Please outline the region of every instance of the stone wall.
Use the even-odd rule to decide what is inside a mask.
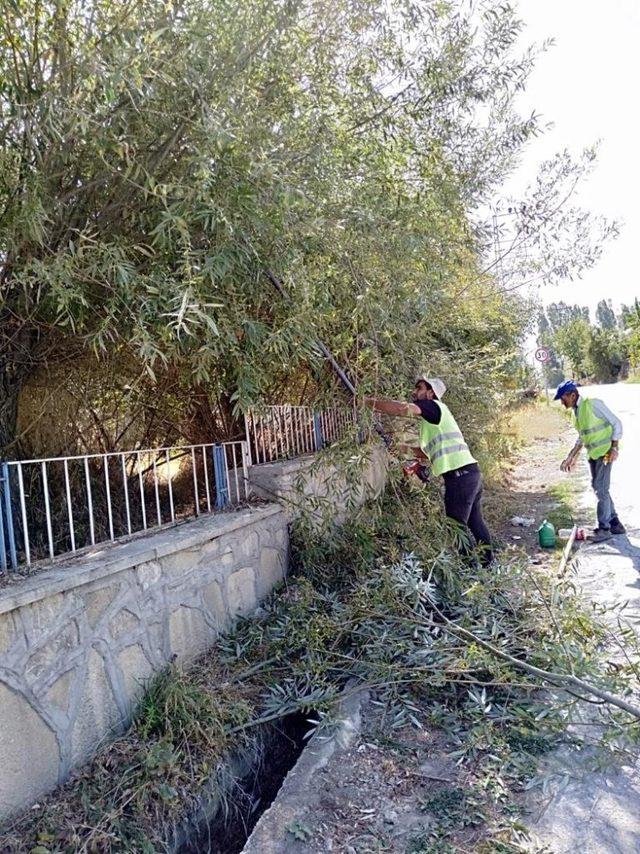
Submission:
[[[109,546],[0,590],[0,816],[28,804],[66,778],[71,768],[92,757],[99,745],[127,725],[133,705],[150,675],[175,657],[184,662],[209,648],[219,632],[229,627],[236,616],[249,614],[286,572],[288,553],[287,517],[278,505],[269,505],[231,513],[212,515],[120,545]]]
[[[218,634],[230,627],[237,616],[250,614],[285,574],[288,566],[288,523],[304,507],[322,520],[344,521],[350,511],[384,489],[387,462],[384,448],[364,447],[349,461],[337,463],[321,455],[251,468],[250,479],[254,494],[280,502],[239,511],[216,514],[149,534],[124,544],[102,546],[0,589],[0,818],[29,804],[64,780],[72,768],[90,759],[102,742],[108,741],[129,722],[132,709],[150,676],[172,660],[187,661],[210,647]]]
[[[368,446],[362,446],[359,453],[347,461],[332,462],[330,456],[325,459],[320,455],[310,455],[288,460],[254,466],[249,469],[249,481],[252,492],[266,500],[277,500],[281,503],[289,519],[297,518],[304,510],[319,523],[328,520],[339,524],[345,521],[353,510],[359,507],[367,500],[381,494],[385,487],[388,467],[388,455],[383,445],[378,443]]]

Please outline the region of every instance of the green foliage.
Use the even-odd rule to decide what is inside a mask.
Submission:
[[[407,849],[407,854],[456,854],[456,847],[445,841],[434,841],[431,833],[426,831],[415,836],[409,841],[409,845]]]
[[[73,418],[66,425],[53,397],[48,405],[62,424],[53,434],[68,447],[163,441],[181,435],[194,442],[232,435],[242,428],[237,414],[251,403],[326,399],[335,395],[334,383],[323,374],[316,338],[324,338],[366,392],[376,386],[394,394],[426,361],[461,390],[484,388],[484,408],[477,414],[479,433],[506,377],[529,319],[529,308],[514,294],[500,288],[479,260],[487,239],[470,215],[496,193],[523,145],[540,130],[536,116],[519,116],[514,102],[534,64],[535,50],[517,51],[521,26],[510,6],[490,0],[468,9],[449,2],[342,0],[332,3],[282,0],[211,0],[41,3],[2,0],[0,15],[0,446],[16,454],[15,440],[44,452],[33,424],[48,420],[43,405],[18,420],[18,397],[42,401],[38,386],[75,395]],[[544,169],[525,222],[554,276],[592,263],[588,223],[580,218],[580,240],[571,238],[577,219],[556,205],[585,170],[564,154]],[[271,270],[284,281],[292,300],[277,299],[265,273]],[[86,373],[101,375],[77,395]],[[559,233],[566,237],[561,253],[551,251]],[[123,437],[115,422],[129,425]]]
[[[605,382],[619,377],[623,367],[628,358],[628,345],[624,336],[617,327],[592,329],[588,349],[588,357],[592,367],[592,374],[597,382]]]
[[[557,330],[555,337],[557,348],[566,358],[571,366],[573,376],[577,379],[586,379],[589,375],[591,366],[588,360],[591,327],[589,321],[580,317],[570,321]]]
[[[596,319],[599,326],[602,330],[615,330],[618,326],[618,319],[612,307],[611,300],[602,299],[598,304],[596,310]]]
[[[640,302],[637,298],[632,307],[624,306],[622,315],[624,326],[624,334],[633,367],[637,369],[640,365]]]
[[[235,703],[229,702],[229,696],[221,698],[197,684],[182,671],[174,667],[170,667],[157,676],[147,689],[135,713],[134,725],[141,738],[147,740],[156,738],[178,748],[187,745],[199,745],[219,754],[226,745],[226,732],[231,727],[241,725],[251,718],[251,708],[239,700]]]
[[[456,787],[445,787],[423,800],[422,808],[436,817],[437,829],[434,834],[439,832],[481,824],[486,820],[486,816],[480,808],[480,799],[471,791]]]
[[[550,304],[546,311],[550,326],[553,332],[559,331],[572,321],[583,320],[590,323],[590,313],[588,307],[577,305],[569,305],[563,302]]]

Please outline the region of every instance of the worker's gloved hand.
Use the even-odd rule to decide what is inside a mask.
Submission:
[[[575,463],[575,455],[569,454],[563,461],[560,466],[561,471],[566,472],[570,472],[573,467]]]
[[[417,474],[420,465],[417,460],[411,460],[406,462],[403,466],[403,474],[407,477],[411,475]]]

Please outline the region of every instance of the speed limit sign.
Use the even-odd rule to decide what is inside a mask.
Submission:
[[[548,361],[549,357],[549,351],[543,347],[539,347],[535,352],[535,359],[540,362],[544,363],[544,362]]]

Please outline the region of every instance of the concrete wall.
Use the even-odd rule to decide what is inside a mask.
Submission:
[[[287,519],[281,508],[274,504],[227,514],[213,515],[124,544],[108,547],[0,590],[0,816],[30,803],[65,779],[72,767],[89,759],[101,743],[128,723],[131,710],[146,680],[174,657],[183,662],[206,650],[237,615],[248,615],[286,572],[288,553]]]

